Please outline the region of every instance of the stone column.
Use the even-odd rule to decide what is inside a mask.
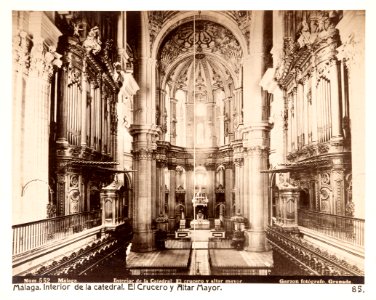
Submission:
[[[225,214],[225,223],[226,225],[230,223],[229,221],[231,217],[232,198],[233,186],[233,174],[232,163],[229,163],[225,164]],[[225,229],[229,230],[232,228],[227,228]]]
[[[58,36],[61,34],[54,25],[43,12],[32,12],[29,16],[29,30],[33,32],[32,47],[30,51],[30,64],[28,78],[26,79],[25,94],[24,120],[23,169],[24,176],[22,184],[21,197],[21,212],[20,221],[25,222],[43,219],[47,217],[47,205],[52,199],[53,195],[49,186],[49,148],[50,122],[51,80],[55,67],[60,67],[62,63],[60,59],[61,55],[56,52],[54,47],[57,43]]]
[[[141,16],[139,36],[139,41],[140,57],[138,61],[138,71],[135,75],[137,81],[140,89],[136,96],[134,103],[134,124],[131,125],[130,132],[133,137],[133,149],[135,173],[134,188],[135,196],[134,211],[134,235],[132,243],[132,251],[141,252],[151,251],[155,249],[154,231],[152,230],[153,198],[156,197],[152,193],[155,188],[155,181],[151,179],[157,175],[152,173],[155,160],[153,153],[156,149],[155,137],[159,135],[155,122],[155,60],[150,58],[149,38],[147,19],[147,12],[141,12]]]
[[[264,31],[265,29],[264,11],[254,11],[252,15],[250,38],[250,55],[244,58],[244,64],[243,86],[244,94],[244,125],[243,134],[245,134],[245,139],[243,145],[247,150],[248,154],[245,164],[248,164],[248,171],[244,177],[245,184],[248,185],[249,192],[246,199],[249,205],[249,209],[247,217],[250,223],[250,228],[246,232],[246,240],[245,249],[248,251],[255,251],[259,252],[268,250],[265,231],[267,223],[268,207],[268,175],[260,172],[268,167],[269,132],[271,128],[267,120],[263,119],[265,104],[264,97],[260,82],[265,71],[265,47],[267,35]]]
[[[151,202],[152,208],[151,206],[152,212],[152,220],[155,220],[159,213],[158,209],[157,211],[158,206],[159,194],[158,196],[160,189],[158,185],[157,186],[157,181],[156,177],[158,176],[159,177],[160,176],[160,172],[157,168],[157,164],[154,152],[152,155],[151,164],[151,170],[150,174],[151,180]],[[164,176],[161,177],[163,178],[159,178],[159,180],[163,180],[163,185],[164,183]]]
[[[133,152],[134,158],[134,166],[137,171],[135,175],[134,186],[135,197],[134,208],[134,220],[133,224],[134,230],[134,235],[132,243],[132,251],[143,252],[151,251],[155,249],[154,233],[152,229],[152,208],[151,185],[152,153],[151,149],[143,148],[139,148]]]
[[[169,198],[168,202],[169,208],[168,218],[169,226],[169,231],[173,231],[175,224],[175,211],[176,193],[175,195],[176,187],[176,167],[177,166],[173,165],[169,167],[170,181],[169,194]]]
[[[171,144],[175,145],[176,143],[176,125],[177,121],[176,116],[176,109],[177,99],[173,98],[170,98],[170,116],[171,114],[170,121],[170,140]]]
[[[12,157],[13,161],[12,163],[13,171],[16,176],[13,176],[13,224],[21,223],[23,218],[22,203],[20,199],[22,193],[24,172],[23,171],[24,168],[23,163],[23,139],[25,138],[23,130],[23,117],[25,113],[23,106],[24,100],[26,96],[25,83],[28,73],[30,54],[30,38],[25,31],[22,31],[13,37],[13,87],[13,120],[12,124],[13,132],[13,153]]]
[[[365,11],[344,11],[344,16],[337,25],[340,33],[342,44],[338,49],[338,58],[344,61],[348,70],[349,78],[349,106],[351,122],[351,140],[352,162],[352,198],[355,206],[354,217],[361,218],[365,218],[365,133],[365,124],[364,120],[365,108],[365,89],[364,80],[365,70],[364,66],[365,32]]]
[[[243,90],[242,88],[238,88],[234,90],[235,106],[234,125],[235,132],[235,136],[234,139],[237,140],[242,138],[241,133],[238,129],[240,124],[243,124],[243,110],[242,112],[243,107],[243,103],[242,99],[243,95]]]

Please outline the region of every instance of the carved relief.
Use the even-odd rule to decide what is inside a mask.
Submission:
[[[68,86],[70,86],[74,84],[79,84],[77,85],[81,86],[81,77],[82,79],[81,71],[73,67],[70,67],[68,71]]]
[[[320,190],[320,207],[322,212],[330,213],[330,205],[331,191],[330,189],[326,187],[322,187]]]
[[[292,37],[285,38],[284,45],[284,57],[280,62],[276,69],[275,77],[279,83],[286,87],[288,83],[295,79],[292,68],[302,68],[304,63],[309,56],[316,52],[320,57],[319,62],[335,56],[337,47],[339,43],[339,36],[338,31],[335,27],[339,20],[337,13],[334,11],[311,11],[301,22],[298,26],[297,38],[294,41]]]
[[[324,173],[322,174],[321,175],[321,183],[325,185],[330,185],[330,175],[328,173]]]
[[[79,180],[78,175],[71,175],[70,178],[70,187],[78,187]]]
[[[346,188],[345,187],[346,193],[346,198],[345,215],[348,216],[353,217],[354,215],[355,209],[355,205],[353,201],[352,200],[352,174],[347,174],[345,178]]]
[[[79,207],[80,193],[78,189],[72,189],[69,193],[68,197],[69,201],[69,209],[71,214],[80,212],[79,211]]]
[[[162,27],[165,20],[165,16],[168,12],[160,11],[149,11],[148,14],[149,26],[150,46],[150,50],[152,47],[156,37],[160,31]]]
[[[235,20],[238,26],[241,31],[247,42],[248,47],[249,49],[250,33],[251,13],[250,11],[245,11],[239,10],[241,11],[226,11],[227,14],[232,17],[231,18]]]
[[[318,144],[318,151],[320,154],[327,153],[329,150],[329,145],[326,143],[322,143]]]

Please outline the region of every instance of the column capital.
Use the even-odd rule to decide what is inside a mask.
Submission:
[[[136,150],[131,151],[135,160],[139,161],[140,160],[152,160],[153,156],[153,149],[149,148],[140,148]]]
[[[61,57],[63,56],[56,52],[56,48],[53,46],[46,46],[45,48],[45,43],[43,38],[37,37],[33,37],[33,46],[30,52],[30,63],[29,76],[41,78],[48,82],[49,82],[51,78],[54,71],[54,67],[60,68],[62,64]]]
[[[25,31],[21,31],[16,35],[15,35],[13,39],[14,59],[16,68],[15,69],[20,72],[25,72],[23,73],[27,74],[29,66],[30,66],[30,51],[31,39]]]

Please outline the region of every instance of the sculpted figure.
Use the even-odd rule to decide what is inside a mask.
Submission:
[[[99,53],[101,50],[101,42],[99,36],[99,28],[98,26],[94,26],[89,32],[86,39],[83,43],[83,45],[87,52],[91,52],[95,55]]]

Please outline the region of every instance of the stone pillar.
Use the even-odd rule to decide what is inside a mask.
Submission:
[[[170,98],[170,115],[171,113],[170,122],[170,140],[171,144],[175,145],[176,143],[176,125],[177,121],[176,114],[176,109],[177,99],[173,98]]]
[[[225,165],[225,211],[225,216],[224,216],[226,221],[225,224],[230,224],[231,212],[232,203],[233,191],[233,174],[232,163],[228,163],[226,164]],[[231,230],[231,227],[227,227],[226,230]]]
[[[245,201],[248,202],[249,208],[247,218],[249,219],[250,227],[246,232],[246,240],[245,249],[248,251],[255,251],[259,252],[268,250],[265,230],[266,230],[268,210],[268,175],[260,172],[268,168],[269,132],[271,128],[264,115],[265,105],[265,98],[260,83],[265,70],[265,47],[267,34],[265,34],[264,11],[254,11],[252,15],[250,38],[250,55],[245,57],[243,66],[244,72],[243,79],[244,101],[244,125],[243,134],[246,136],[242,146],[247,149],[248,154],[245,163],[248,163],[248,171],[244,177],[245,184],[248,185],[249,192]]]
[[[349,77],[349,104],[351,124],[351,140],[352,162],[352,197],[354,204],[354,217],[361,218],[365,218],[365,133],[365,124],[364,120],[365,108],[365,87],[364,83],[365,73],[364,63],[365,35],[365,11],[345,11],[342,19],[336,26],[340,33],[342,45],[338,49],[337,57],[345,62]]]
[[[138,61],[138,71],[135,75],[137,81],[140,88],[136,96],[134,103],[134,124],[131,125],[130,132],[133,137],[133,149],[135,174],[134,186],[135,198],[134,208],[135,212],[134,224],[134,235],[132,243],[132,251],[141,252],[151,251],[155,249],[154,231],[152,230],[153,202],[155,187],[155,181],[151,179],[156,176],[152,172],[155,165],[155,159],[153,152],[156,148],[155,138],[159,135],[155,122],[155,60],[150,58],[149,37],[147,21],[147,12],[141,12],[140,31],[138,36],[139,40],[140,57]]]
[[[30,55],[30,38],[25,31],[21,31],[20,33],[14,36],[13,45],[13,76],[13,120],[12,124],[13,132],[13,153],[12,158],[13,160],[12,165],[14,174],[18,174],[12,178],[13,180],[13,224],[22,223],[23,215],[22,203],[20,200],[22,193],[24,178],[23,169],[24,171],[23,158],[24,153],[23,148],[23,139],[25,138],[23,130],[23,115],[25,114],[23,106],[24,100],[26,96],[25,83],[27,79]]]
[[[169,169],[170,178],[169,197],[168,203],[169,207],[168,219],[169,225],[169,229],[171,232],[174,228],[175,224],[175,211],[176,193],[175,195],[176,187],[176,167],[177,166],[173,165]]]
[[[151,251],[155,249],[154,233],[152,229],[152,208],[151,185],[152,153],[151,149],[142,148],[133,151],[134,159],[134,166],[137,171],[135,175],[134,186],[135,197],[134,208],[134,220],[133,225],[134,231],[134,235],[132,243],[132,251],[143,252]]]
[[[267,223],[268,209],[268,175],[260,172],[267,169],[268,148],[259,146],[248,147],[248,154],[247,158],[250,169],[246,179],[248,182],[250,193],[250,206],[247,218],[250,223],[250,228],[247,233],[248,237],[248,244],[245,250],[252,251],[264,251],[268,250],[265,232]]]
[[[244,123],[243,122],[243,90],[242,88],[238,88],[234,90],[235,106],[234,123],[235,135],[234,139],[237,140],[242,138],[240,130],[238,130],[239,126]]]
[[[54,47],[57,43],[57,39],[61,34],[54,25],[43,12],[31,12],[29,15],[28,29],[33,33],[32,46],[30,52],[30,60],[29,71],[25,86],[23,119],[24,141],[21,150],[23,154],[23,176],[22,187],[20,193],[17,197],[21,197],[17,219],[18,222],[25,222],[43,219],[47,218],[47,204],[51,201],[53,196],[52,191],[49,185],[49,151],[50,119],[51,85],[51,78],[56,67],[60,67],[62,63],[60,59],[61,55],[56,52]],[[20,97],[20,93],[16,93],[16,97]],[[18,88],[22,89],[22,85]]]

